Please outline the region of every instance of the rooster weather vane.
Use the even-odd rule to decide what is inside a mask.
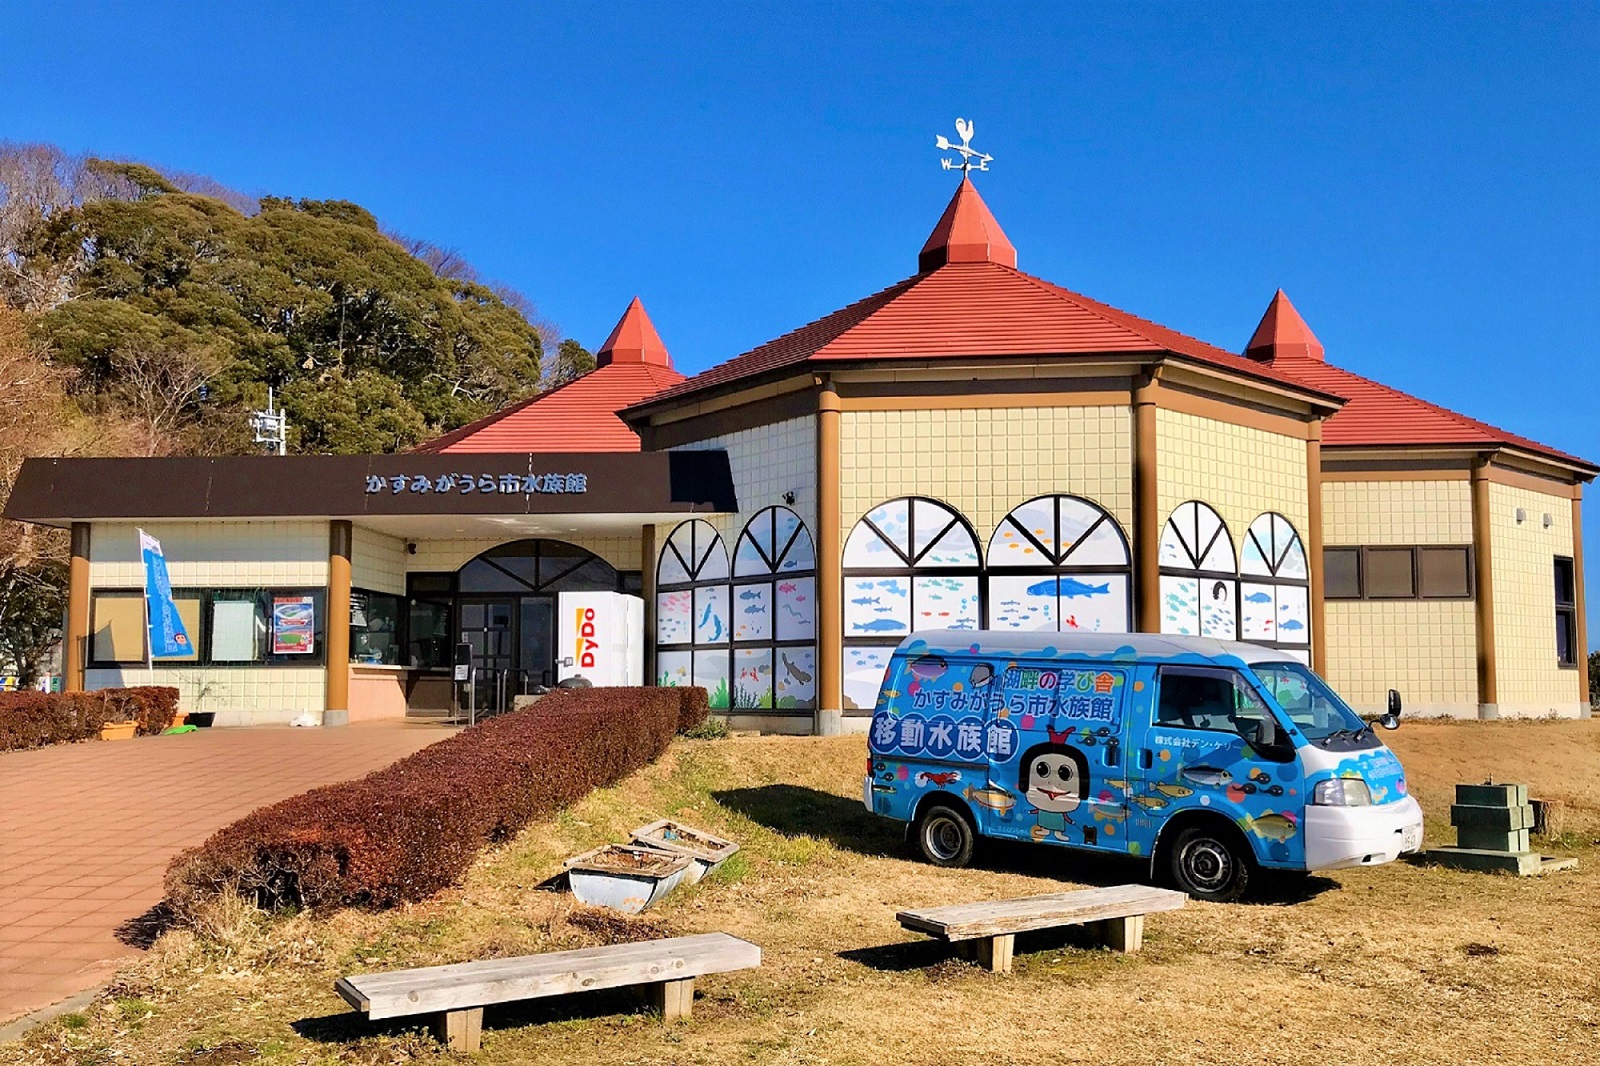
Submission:
[[[958,117],[955,121],[956,131],[961,140],[959,144],[952,143],[943,135],[936,136],[936,147],[942,151],[958,153],[961,157],[959,162],[947,157],[941,159],[942,168],[948,171],[959,169],[965,174],[971,170],[986,171],[993,157],[970,147],[970,140],[973,134],[974,127],[971,121]]]

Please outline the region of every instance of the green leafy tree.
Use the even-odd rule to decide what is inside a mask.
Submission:
[[[0,661],[19,674],[22,687],[31,687],[42,673],[48,653],[60,639],[65,608],[67,580],[66,567],[56,560],[40,559],[28,565],[0,564]]]
[[[1590,699],[1592,705],[1600,706],[1600,651],[1591,651],[1588,657],[1588,670]]]
[[[590,372],[596,368],[596,361],[594,355],[584,348],[575,340],[569,338],[561,341],[542,382],[542,388],[551,389]]]
[[[74,375],[75,391],[87,407],[137,404],[141,417],[169,441],[140,448],[148,452],[249,447],[244,434],[220,425],[243,425],[245,411],[265,403],[268,386],[278,390],[291,424],[291,448],[308,452],[400,450],[522,398],[540,387],[543,353],[539,330],[459,264],[423,262],[382,231],[369,211],[349,202],[264,198],[252,216],[219,199],[186,191],[150,167],[90,160],[86,165],[113,194],[61,203],[17,231],[10,259],[45,277],[70,277],[73,294],[38,316],[38,335]],[[151,353],[165,353],[184,367],[183,374],[152,375]]]

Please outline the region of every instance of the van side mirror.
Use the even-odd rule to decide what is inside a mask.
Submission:
[[[1393,730],[1398,728],[1402,707],[1402,701],[1399,691],[1391,688],[1388,693],[1387,712],[1378,719],[1378,725],[1387,730]]]

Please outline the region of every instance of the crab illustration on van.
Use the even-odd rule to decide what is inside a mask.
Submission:
[[[1311,871],[1390,862],[1421,847],[1423,818],[1396,756],[1320,677],[1288,651],[1205,638],[1140,634],[923,631],[904,639],[887,667],[869,737],[869,764],[862,797],[869,811],[908,823],[925,858],[939,866],[965,866],[981,836],[1133,855],[1196,898],[1223,901],[1239,898],[1259,869]],[[1401,708],[1398,694],[1391,691],[1389,711],[1376,725],[1396,729]],[[873,771],[888,759],[905,769],[893,786]]]

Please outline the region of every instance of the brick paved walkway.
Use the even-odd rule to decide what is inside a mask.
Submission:
[[[0,753],[0,1023],[106,981],[121,959],[137,951],[115,939],[114,929],[160,902],[165,867],[172,856],[250,810],[316,786],[358,777],[453,733],[438,725],[384,721],[323,730],[274,727],[201,730],[193,734],[65,745],[33,751]]]

